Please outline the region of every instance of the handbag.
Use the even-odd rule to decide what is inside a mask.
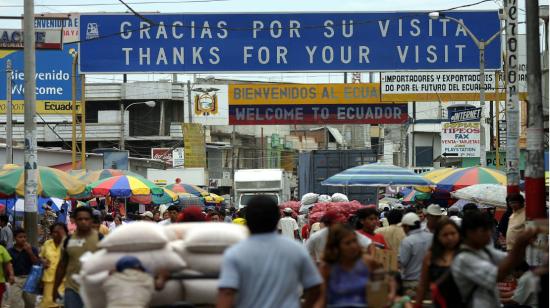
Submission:
[[[33,265],[31,271],[28,276],[26,281],[25,282],[23,287],[23,291],[33,294],[39,294],[41,293],[40,286],[44,269],[42,264],[35,264],[37,265]]]

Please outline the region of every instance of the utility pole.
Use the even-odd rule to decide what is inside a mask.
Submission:
[[[71,103],[72,113],[72,170],[76,170],[77,165],[76,161],[77,153],[77,140],[76,136],[77,118],[77,105],[76,101],[77,81],[77,71],[76,67],[78,62],[78,53],[75,49],[72,52],[73,59],[72,66],[72,105]]]
[[[520,109],[518,94],[518,80],[519,76],[518,71],[518,42],[517,38],[518,26],[518,11],[517,0],[504,0],[504,7],[506,18],[506,60],[505,58],[506,72],[505,78],[506,84],[506,163],[507,185],[507,195],[520,194],[519,184],[520,180],[519,159],[519,143],[520,121],[519,113]]]
[[[37,239],[38,235],[37,228],[38,223],[37,206],[38,166],[36,131],[36,84],[35,73],[36,69],[35,46],[34,11],[34,0],[24,0],[24,20],[23,24],[24,36],[24,73],[25,77],[24,84],[24,175],[25,186],[24,193],[24,225],[29,243],[36,247],[38,243]]]
[[[7,60],[6,65],[6,78],[7,82],[6,91],[6,123],[6,164],[13,164],[13,131],[12,127],[13,123],[12,108],[12,65],[11,60]]]
[[[81,168],[82,170],[86,170],[86,116],[86,106],[85,83],[85,75],[81,73],[81,104],[80,102],[81,110],[81,118],[80,122],[81,126]]]
[[[528,219],[545,218],[545,191],[544,168],[544,123],[542,89],[542,80],[539,32],[539,0],[526,0],[526,22],[527,44],[527,72],[528,94],[528,114],[527,137],[527,156],[525,176],[526,215]]]

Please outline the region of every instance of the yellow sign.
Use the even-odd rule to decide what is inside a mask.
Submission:
[[[39,114],[72,114],[72,101],[36,101],[36,112]],[[13,100],[12,103],[12,110],[13,114],[24,114],[24,100]],[[0,114],[6,114],[7,109],[7,105],[5,100],[0,100]],[[80,102],[77,102],[77,113],[80,114],[81,113],[80,106]]]
[[[184,144],[184,168],[206,168],[206,146],[205,142],[203,129],[201,124],[189,123],[182,124]]]
[[[358,84],[237,84],[229,85],[229,105],[303,105],[342,104],[380,104],[380,83],[360,83]]]

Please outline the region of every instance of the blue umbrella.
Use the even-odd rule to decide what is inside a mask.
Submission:
[[[408,169],[391,165],[379,163],[373,163],[351,168],[343,171],[324,180],[321,184],[327,186],[388,186],[392,185],[409,186],[429,186],[434,184],[430,181]]]

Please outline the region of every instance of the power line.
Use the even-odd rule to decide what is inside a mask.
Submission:
[[[231,1],[229,0],[177,0],[175,1],[150,1],[134,2],[130,4],[135,5],[160,4],[174,4],[197,3],[222,2]],[[67,4],[62,4],[35,4],[34,7],[81,7],[104,6],[119,6],[123,4],[118,3],[89,3]],[[13,4],[15,5],[0,5],[0,7],[5,8],[22,8],[25,6],[21,5]]]

